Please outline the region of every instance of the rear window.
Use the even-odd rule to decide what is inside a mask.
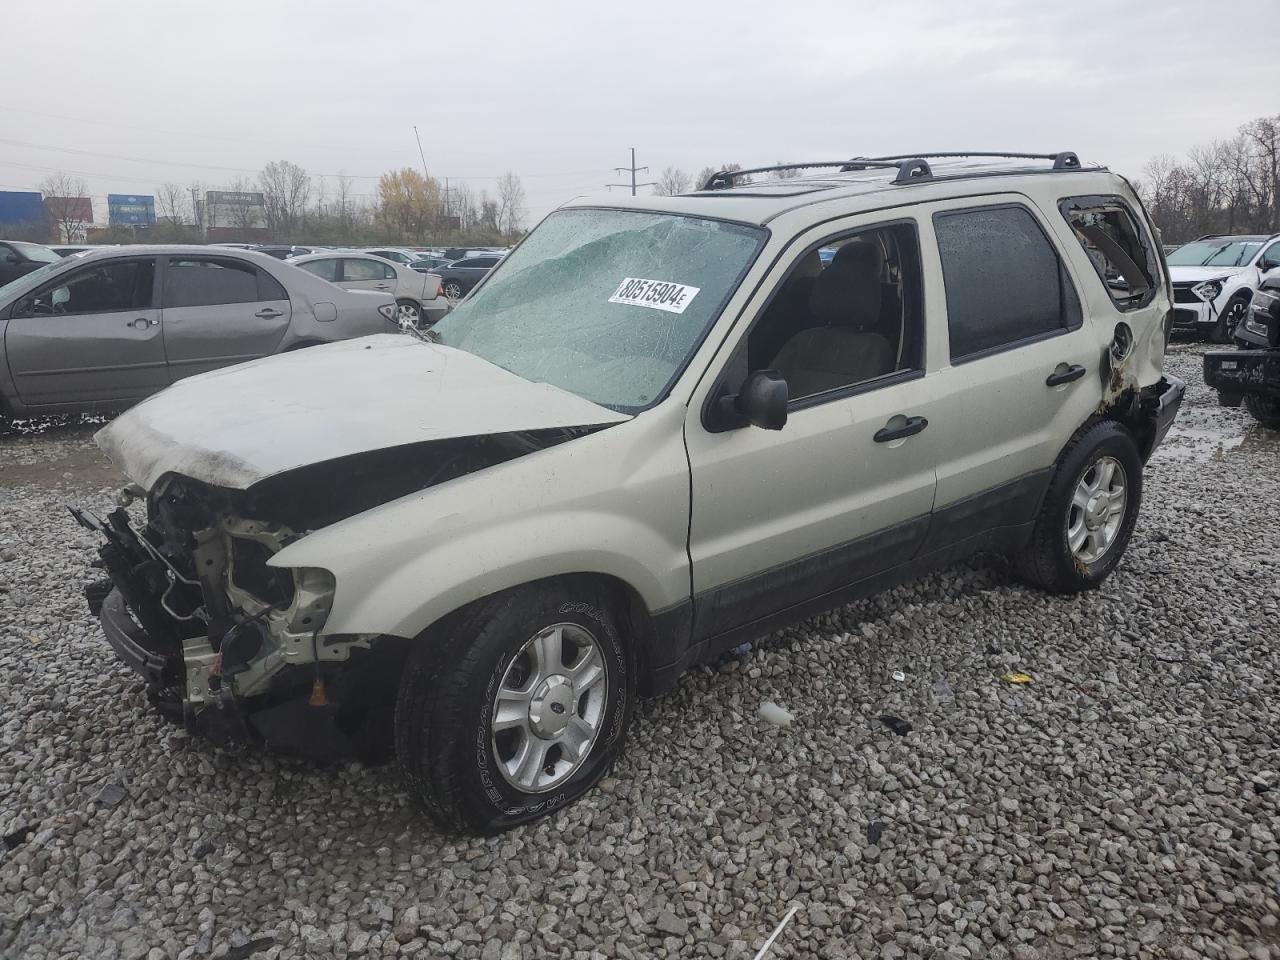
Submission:
[[[1084,249],[1115,305],[1122,310],[1131,310],[1146,305],[1154,296],[1159,269],[1153,247],[1146,239],[1129,207],[1118,197],[1091,196],[1067,198],[1060,203],[1060,210]]]

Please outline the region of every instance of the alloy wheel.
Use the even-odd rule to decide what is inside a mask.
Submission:
[[[607,703],[607,669],[601,645],[590,631],[578,624],[560,623],[547,627],[527,640],[505,671],[492,704],[491,741],[499,772],[510,785],[526,793],[541,793],[557,787],[579,770],[590,754],[603,724]]]
[[[1103,557],[1116,541],[1124,521],[1128,497],[1127,478],[1122,464],[1114,457],[1104,456],[1093,463],[1079,479],[1068,510],[1067,529],[1068,544],[1075,557],[1085,564],[1095,563]]]

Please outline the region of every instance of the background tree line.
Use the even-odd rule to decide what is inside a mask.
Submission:
[[[525,230],[525,193],[518,175],[509,171],[496,181],[494,192],[454,183],[446,191],[439,180],[409,167],[386,172],[379,180],[374,195],[357,193],[349,176],[314,177],[298,164],[284,160],[269,162],[254,180],[244,176],[222,186],[196,182],[184,185],[170,182],[160,185],[155,192],[156,224],[144,233],[151,242],[201,242],[208,225],[205,207],[208,190],[263,194],[264,207],[232,205],[228,212],[231,222],[217,225],[245,231],[245,239],[254,239],[253,230],[263,217],[270,242],[325,245],[329,244],[500,245],[518,240]],[[93,230],[94,243],[128,242],[142,238],[142,233],[124,225]],[[75,196],[87,195],[83,180],[69,185],[51,178],[43,185],[46,195]],[[62,210],[56,201],[45,201],[50,210]]]

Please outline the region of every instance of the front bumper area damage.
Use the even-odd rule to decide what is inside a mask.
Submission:
[[[332,634],[324,631],[339,587],[330,571],[316,567],[285,568],[271,565],[275,554],[311,533],[399,498],[590,433],[595,426],[508,433],[430,441],[358,453],[274,474],[240,490],[168,471],[146,492],[134,485],[105,518],[72,508],[74,519],[103,538],[95,564],[106,576],[86,586],[86,598],[116,655],[145,679],[149,698],[160,711],[194,732],[219,742],[261,742],[293,753],[329,757],[382,751],[407,640],[382,634]],[[140,523],[129,515],[128,502],[146,495],[146,520]]]
[[[347,693],[352,657],[369,656],[375,636],[319,637],[333,593],[333,578],[321,570],[280,571],[267,567],[264,560],[293,537],[288,529],[227,516],[197,530],[164,529],[153,520],[139,532],[123,507],[103,519],[73,508],[75,520],[104,537],[97,562],[107,577],[86,586],[86,597],[116,655],[144,679],[149,700],[160,712],[197,734],[222,744],[264,742],[288,751],[324,757],[357,753],[361,713]],[[184,534],[190,537],[190,553],[181,551]]]

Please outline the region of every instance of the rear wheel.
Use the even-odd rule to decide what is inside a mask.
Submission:
[[[1210,332],[1210,338],[1212,342],[1220,344],[1230,343],[1234,331],[1247,312],[1249,298],[1243,294],[1232,299],[1224,309],[1217,323]]]
[[[397,763],[408,788],[443,827],[491,834],[536,819],[571,803],[605,775],[622,749],[634,699],[634,662],[619,633],[611,599],[588,581],[564,580],[529,585],[477,602],[420,638],[405,670],[396,705],[395,731]]]
[[[1266,397],[1253,394],[1245,394],[1244,401],[1246,408],[1255,419],[1264,427],[1275,430],[1280,430],[1280,398]]]
[[[1060,458],[1034,529],[1032,540],[1017,558],[1019,570],[1028,581],[1055,593],[1074,593],[1098,587],[1117,565],[1127,545],[1138,515],[1142,490],[1141,461],[1133,435],[1116,421],[1102,421],[1079,433]]]
[[[458,300],[462,298],[463,294],[462,284],[459,281],[450,279],[444,283],[444,293],[447,298],[451,300]]]
[[[411,300],[403,299],[397,301],[397,320],[401,327],[418,327],[421,319],[421,311],[419,305]]]

